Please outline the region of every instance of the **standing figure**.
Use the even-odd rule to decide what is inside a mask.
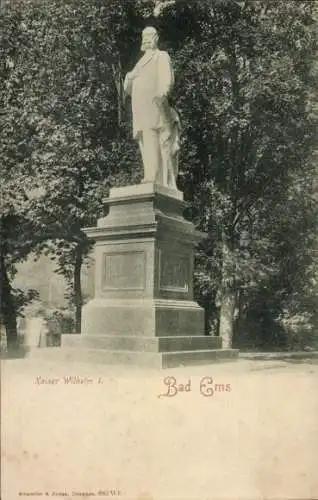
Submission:
[[[133,125],[133,136],[139,143],[144,169],[144,177],[142,182],[152,182],[176,189],[176,180],[178,173],[178,158],[180,146],[180,122],[177,112],[169,106],[167,97],[174,84],[174,76],[170,58],[167,52],[158,49],[158,34],[153,26],[143,29],[141,50],[145,53],[131,72],[126,75],[124,89],[126,95],[131,95],[132,101]]]
[[[31,351],[37,348],[46,346],[46,340],[48,332],[48,328],[47,323],[45,319],[45,309],[40,305],[36,304],[30,306],[29,311],[26,312],[27,319],[26,323],[25,334],[25,344],[27,348]]]

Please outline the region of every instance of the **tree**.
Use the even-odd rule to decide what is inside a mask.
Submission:
[[[25,38],[19,28],[21,17],[7,9],[0,12],[0,129],[1,133],[0,150],[1,178],[0,209],[0,324],[5,327],[8,347],[14,347],[17,342],[17,333],[16,316],[22,306],[36,296],[36,292],[32,289],[25,293],[20,290],[16,290],[12,285],[12,280],[16,271],[15,264],[25,259],[35,245],[33,237],[34,231],[34,226],[28,212],[28,197],[25,192],[28,182],[27,168],[23,171],[19,168],[23,163],[27,148],[24,130],[17,121],[13,127],[8,104],[12,93],[18,93],[20,88],[19,80],[13,71],[13,60],[19,57],[19,48],[25,44]],[[6,141],[10,136],[10,144]]]
[[[121,92],[122,70],[129,62],[128,47],[137,43],[136,29],[142,21],[136,4],[115,0],[90,2],[70,0],[65,2],[40,0],[24,2],[5,11],[2,22],[9,27],[1,40],[6,66],[3,71],[5,123],[2,157],[6,169],[16,173],[14,179],[17,184],[21,175],[27,176],[28,196],[28,215],[35,227],[36,249],[38,253],[44,251],[57,260],[58,268],[73,288],[72,298],[75,305],[76,331],[80,333],[82,299],[80,278],[82,264],[91,246],[82,228],[94,224],[103,211],[103,199],[109,186],[139,175],[136,147],[128,135],[127,124],[123,119],[124,109]],[[16,130],[24,131],[20,139],[23,155],[18,159],[17,152],[19,145]],[[13,35],[20,41],[12,52],[8,41]]]
[[[0,215],[0,329],[4,326],[6,332],[7,344],[9,348],[16,346],[18,340],[16,318],[20,309],[30,301],[37,297],[37,292],[31,289],[25,292],[14,288],[11,283],[16,271],[15,264],[27,257],[33,244],[30,238],[26,238],[22,236],[21,228],[29,230],[32,235],[32,225],[19,213],[15,210],[6,210],[7,207],[2,207]]]
[[[280,275],[284,258],[276,252],[277,236],[276,227],[280,214],[276,212],[280,198],[289,204],[287,212],[290,234],[296,233],[291,207],[295,203],[284,196],[297,177],[312,178],[312,165],[310,158],[316,121],[308,109],[309,93],[317,86],[311,70],[316,51],[316,36],[312,3],[304,1],[224,1],[214,2],[204,1],[188,3],[176,0],[158,19],[158,25],[164,34],[166,44],[172,52],[177,74],[177,85],[174,101],[181,113],[184,132],[182,156],[183,175],[181,185],[192,204],[189,216],[209,235],[198,259],[198,286],[201,296],[216,300],[219,306],[219,323],[224,347],[231,347],[235,320],[240,313],[249,294],[270,285],[272,278]],[[308,198],[308,186],[301,186],[303,197]],[[303,247],[301,238],[297,238],[299,253]],[[280,233],[280,242],[286,238]]]

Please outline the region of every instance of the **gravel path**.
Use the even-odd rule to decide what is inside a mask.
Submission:
[[[127,368],[46,362],[42,360],[7,360],[2,363],[2,500],[13,500],[24,498],[95,498],[99,499],[115,497],[144,500],[157,499],[275,499],[318,498],[318,362],[254,361],[244,360],[201,367],[174,369],[162,372]],[[157,396],[168,392],[173,394],[180,389],[174,396]]]

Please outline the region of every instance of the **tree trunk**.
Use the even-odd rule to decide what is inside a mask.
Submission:
[[[220,298],[219,332],[219,334],[222,338],[222,347],[227,349],[232,348],[232,343],[234,328],[235,311],[237,298],[236,281],[236,264],[233,258],[233,251],[234,247],[233,240],[227,241],[226,237],[223,233],[222,240],[222,282]]]
[[[76,248],[76,253],[74,271],[74,292],[75,314],[75,333],[81,333],[82,304],[82,300],[81,277],[81,269],[83,261],[82,248],[80,244]]]
[[[222,338],[222,348],[228,349],[232,348],[232,343],[234,323],[234,315],[236,304],[236,295],[235,291],[229,290],[223,294],[221,303],[220,312],[219,333]]]
[[[8,275],[6,267],[5,260],[3,254],[1,254],[0,261],[0,312],[1,322],[4,325],[6,333],[7,347],[12,348],[17,347],[18,336],[17,333],[16,308],[15,309],[14,299],[12,295],[12,289]]]

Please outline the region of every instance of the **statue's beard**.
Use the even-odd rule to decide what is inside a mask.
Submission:
[[[141,49],[142,52],[144,52],[148,50],[155,50],[156,46],[157,45],[152,42],[142,42]]]

